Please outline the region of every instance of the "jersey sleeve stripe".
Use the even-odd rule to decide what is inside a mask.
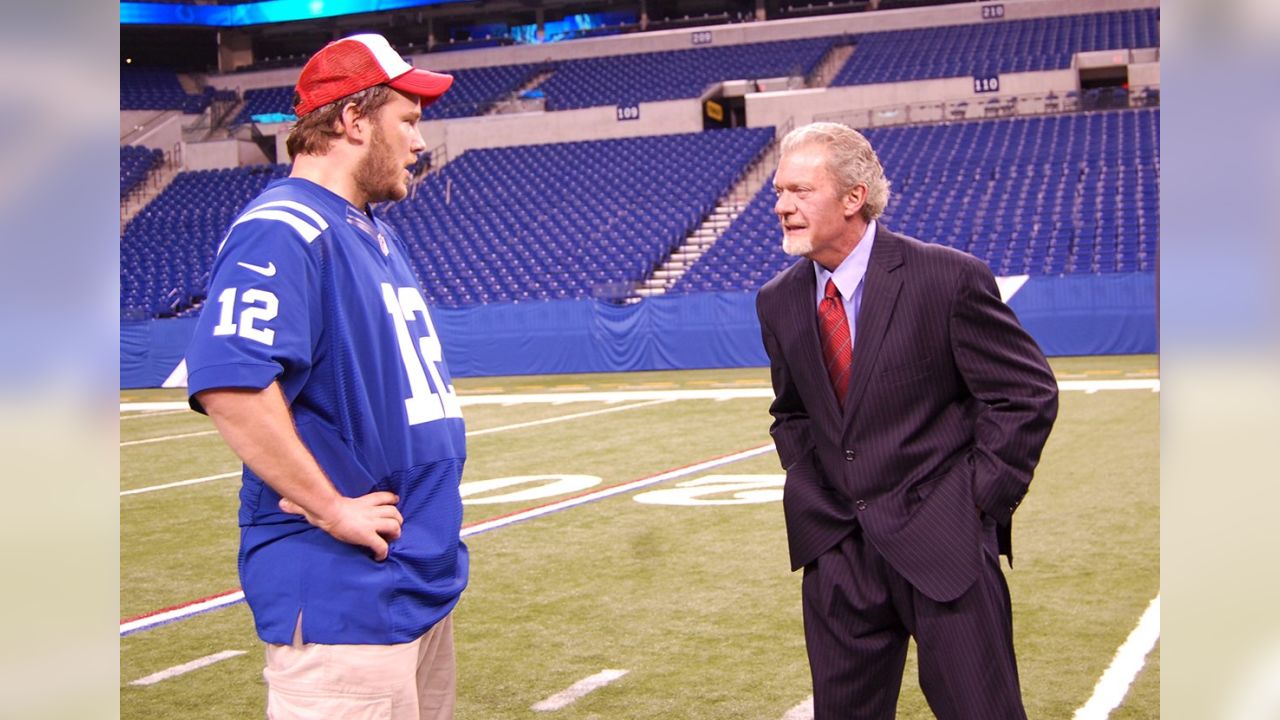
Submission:
[[[255,209],[238,218],[228,230],[227,235],[219,246],[218,250],[219,254],[230,236],[231,231],[240,224],[250,220],[274,220],[288,223],[309,245],[321,234],[322,230],[316,228],[297,216],[287,212],[276,210],[263,210]]]
[[[264,203],[255,207],[251,212],[255,212],[264,208],[277,207],[285,207],[296,211],[305,215],[314,221],[321,231],[327,230],[329,226],[326,220],[317,212],[308,206],[298,202],[289,200],[278,200]]]

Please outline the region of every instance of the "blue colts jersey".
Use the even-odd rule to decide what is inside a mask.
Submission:
[[[391,542],[388,560],[377,563],[366,548],[344,543],[277,507],[281,497],[246,467],[241,493],[239,575],[260,636],[267,643],[289,644],[300,613],[304,641],[331,644],[390,644],[414,640],[451,611],[468,580],[468,554],[460,538],[462,507],[458,488],[466,453],[464,423],[432,320],[400,239],[388,226],[311,181],[290,178],[273,183],[243,211],[231,227],[215,260],[208,297],[186,357],[193,408],[201,410],[194,394],[210,388],[265,388],[278,379],[289,404],[301,438],[340,493],[354,498],[380,489],[397,493],[404,521],[401,538]]]

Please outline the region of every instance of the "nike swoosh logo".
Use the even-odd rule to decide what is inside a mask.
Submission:
[[[270,262],[266,267],[254,265],[242,261],[237,263],[239,265],[247,269],[267,277],[273,277],[276,273],[276,269],[274,262]]]

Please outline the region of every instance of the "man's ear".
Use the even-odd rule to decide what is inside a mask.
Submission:
[[[349,102],[343,108],[342,112],[337,121],[339,127],[335,128],[351,140],[358,142],[362,142],[366,140],[370,131],[370,118],[360,112],[354,102]]]
[[[858,184],[846,193],[844,197],[843,208],[843,215],[847,218],[852,218],[860,212],[866,200],[868,192],[866,185],[862,184]]]

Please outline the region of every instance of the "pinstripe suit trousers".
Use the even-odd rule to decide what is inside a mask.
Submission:
[[[941,720],[1025,720],[1012,639],[1011,609],[1007,585],[998,563],[994,522],[987,519],[984,528],[985,562],[974,585],[952,602],[937,602],[920,593],[889,565],[859,528],[804,569],[802,588],[804,625],[814,690],[815,720],[890,720],[894,719],[910,636],[916,638],[921,688],[934,714]]]

